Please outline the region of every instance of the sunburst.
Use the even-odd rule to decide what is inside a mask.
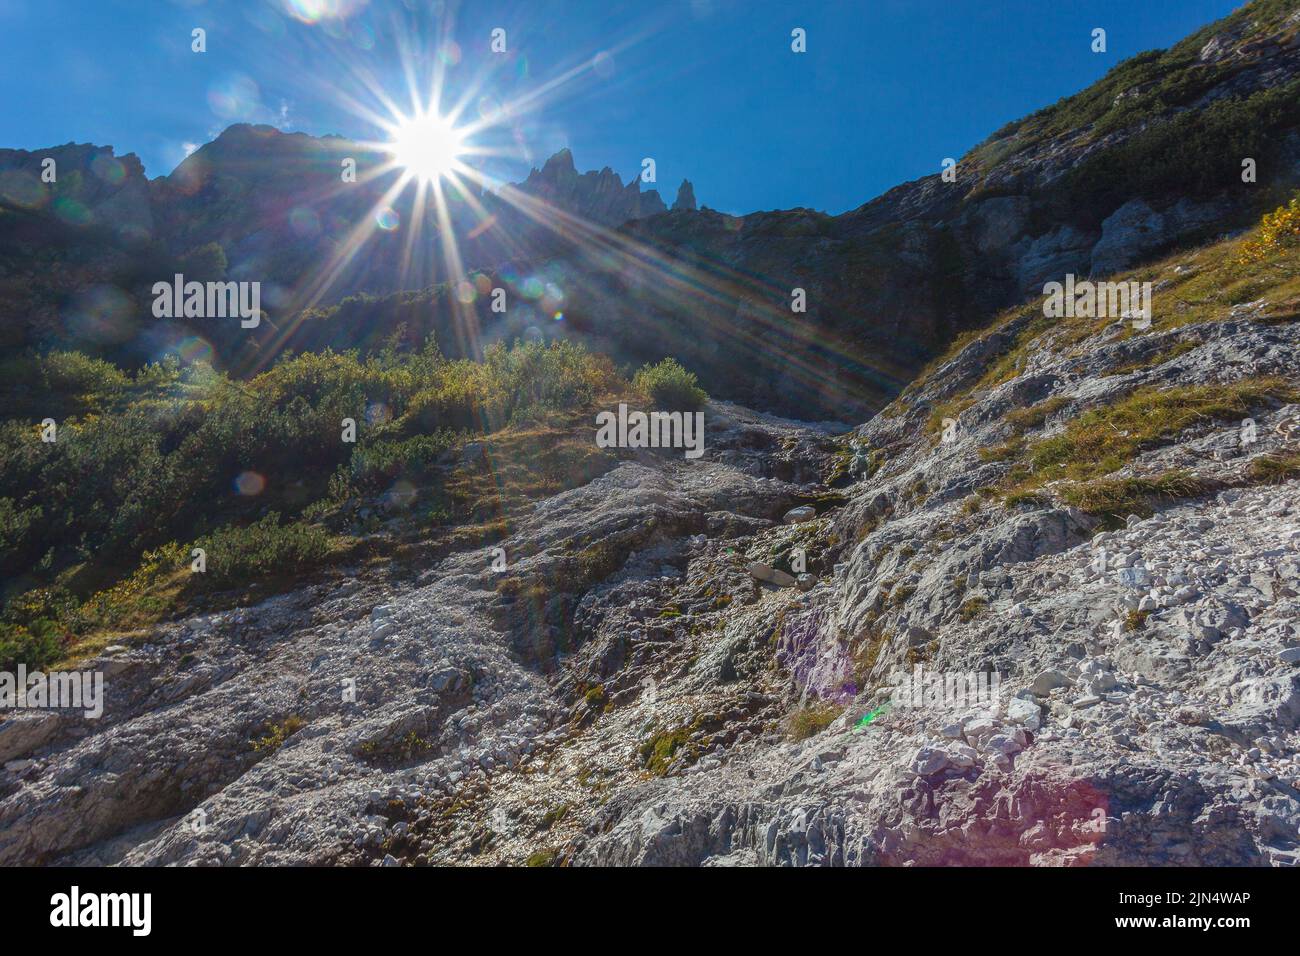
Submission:
[[[386,149],[392,155],[394,163],[419,182],[430,184],[454,172],[464,172],[465,168],[461,160],[468,150],[466,131],[455,127],[448,118],[439,115],[433,110],[398,119],[391,129],[392,138]]]

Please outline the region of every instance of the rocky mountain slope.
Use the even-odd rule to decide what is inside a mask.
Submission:
[[[0,725],[0,863],[707,865],[1297,865],[1300,843],[1300,202],[1238,235],[1297,173],[1295,5],[1264,0],[1162,53],[1130,60],[1095,87],[1002,131],[962,161],[956,191],[936,177],[902,187],[841,218],[800,211],[734,218],[689,205],[598,232],[605,264],[578,242],[527,274],[563,285],[581,335],[627,350],[682,348],[716,396],[705,409],[706,453],[694,460],[675,450],[613,452],[590,480],[514,503],[492,537],[457,536],[420,550],[420,528],[384,497],[346,502],[390,560],[345,565],[234,608],[190,611],[88,650],[78,663],[105,672],[110,705],[97,721],[66,712],[13,712]],[[1126,315],[1050,317],[1040,283],[1071,271],[1152,285],[1150,324]],[[923,673],[998,687],[993,700],[911,700],[899,682]],[[493,488],[505,464],[490,441],[455,447],[453,458]],[[337,329],[379,305],[355,302],[312,317]],[[793,281],[810,289],[810,312],[793,320],[783,297]],[[819,419],[856,414],[898,392],[880,413],[853,429]],[[800,413],[798,421],[723,400],[735,393]],[[1242,155],[1259,159],[1259,183],[1241,181]],[[573,185],[571,162],[538,174]]]
[[[696,462],[674,453],[634,453],[596,480],[536,503],[501,541],[509,566],[495,572],[489,547],[454,551],[405,581],[362,569],[243,609],[185,618],[101,655],[114,705],[98,723],[66,715],[15,715],[0,726],[0,861],[9,862],[708,864],[1294,864],[1300,855],[1300,556],[1300,384],[1292,249],[1238,267],[1245,245],[1232,240],[1162,262],[1135,276],[1160,288],[1149,330],[1115,318],[1043,323],[1041,302],[1013,312],[932,369],[895,405],[847,437],[714,402],[707,410],[708,452]],[[993,705],[907,707],[894,687],[917,666],[935,673],[998,673],[1002,691]],[[1055,478],[1062,449],[1087,449],[1088,428],[1133,429],[1132,456],[1115,466],[1087,461]],[[1133,401],[1161,398],[1131,420]]]

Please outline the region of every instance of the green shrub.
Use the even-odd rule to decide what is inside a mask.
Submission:
[[[328,519],[353,496],[381,493],[399,478],[420,486],[420,501],[430,521],[440,524],[458,514],[490,514],[499,503],[501,486],[474,473],[452,485],[453,464],[438,459],[468,436],[494,432],[525,419],[585,410],[606,394],[626,388],[608,360],[568,342],[489,347],[482,362],[446,360],[431,341],[421,350],[371,353],[324,351],[282,356],[271,368],[240,382],[201,363],[183,367],[174,358],[131,372],[76,352],[26,353],[0,365],[0,576],[20,584],[0,612],[0,654],[32,663],[68,654],[71,640],[95,630],[146,627],[206,587],[226,588],[303,571],[326,560],[335,544],[328,533],[305,519]],[[580,446],[592,460],[578,459],[545,429],[536,429],[541,452],[518,446],[504,468],[513,488],[551,487],[578,480],[601,465],[588,440]],[[77,580],[77,599],[52,603],[46,586],[65,578]],[[189,547],[177,542],[191,542],[207,551],[207,574],[189,575]],[[58,422],[57,442],[42,443],[37,423],[48,415]],[[356,442],[340,441],[344,418],[357,422]],[[245,472],[266,480],[235,483]],[[216,268],[215,248],[202,253]]]
[[[456,436],[448,431],[440,431],[434,434],[422,434],[403,440],[381,440],[358,448],[351,458],[352,480],[357,488],[373,488],[399,477],[418,479],[427,477],[435,471],[435,465],[441,455],[455,444]]]
[[[1248,96],[1223,98],[1203,109],[1181,113],[1149,127],[1110,149],[1099,150],[1072,168],[1063,181],[1063,190],[1074,208],[1089,210],[1102,217],[1125,201],[1137,197],[1156,200],[1172,194],[1197,197],[1217,193],[1240,176],[1240,157],[1252,156],[1262,163],[1276,154],[1280,139],[1277,133],[1300,123],[1300,80]]]
[[[692,729],[688,727],[680,727],[675,729],[660,731],[640,746],[639,752],[648,771],[657,776],[665,775],[680,749],[687,748],[692,755],[698,748],[692,741]]]
[[[19,664],[25,665],[29,670],[44,669],[62,657],[65,645],[65,639],[54,622],[40,619],[29,626],[0,621],[0,671],[14,672]]]
[[[280,722],[268,724],[262,736],[249,742],[255,752],[269,754],[279,749],[287,739],[306,725],[306,720],[296,715],[291,715]]]
[[[684,368],[672,358],[665,358],[656,365],[646,364],[636,373],[632,383],[635,390],[650,400],[656,409],[672,411],[692,411],[701,408],[707,400],[707,393],[698,387],[696,375]]]
[[[205,550],[207,562],[207,582],[219,586],[246,584],[258,578],[273,577],[309,568],[322,562],[331,550],[331,538],[323,528],[303,523],[280,524],[280,514],[272,512],[260,520],[244,527],[227,526],[197,541],[194,545]]]

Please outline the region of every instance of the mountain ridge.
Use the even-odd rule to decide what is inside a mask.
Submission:
[[[187,195],[205,175],[205,145],[155,188],[170,197],[158,218],[181,217],[184,238],[167,251],[174,259],[211,240],[221,243],[231,278],[260,278],[274,285],[266,300],[278,323],[303,309],[333,309],[351,293],[379,298],[373,322],[351,309],[364,328],[377,328],[392,309],[381,300],[427,286],[434,317],[406,325],[408,342],[468,321],[471,341],[490,341],[503,334],[577,335],[628,362],[652,361],[670,353],[713,384],[715,393],[789,415],[854,421],[880,408],[951,339],[1065,272],[1100,275],[1246,225],[1300,179],[1300,62],[1295,11],[1281,3],[1256,3],[1170,48],[1125,60],[1090,88],[1002,128],[961,158],[951,184],[936,174],[898,186],[838,217],[800,209],[727,216],[704,208],[666,210],[657,192],[642,192],[607,169],[578,174],[570,152],[557,153],[510,191],[554,205],[565,215],[546,217],[544,204],[522,214],[505,201],[488,209],[496,228],[477,230],[477,216],[465,221],[460,261],[509,293],[510,319],[504,323],[478,300],[466,311],[447,290],[441,244],[429,230],[410,267],[421,281],[402,282],[402,234],[372,230],[371,247],[340,266],[334,285],[304,278],[324,273],[370,205],[341,195],[334,214],[305,200],[292,162],[281,163],[284,188],[247,185],[237,162],[222,159],[209,175],[230,178],[225,191]],[[562,292],[565,323],[549,322],[529,297],[529,277]],[[231,362],[269,346],[271,338],[233,340],[216,333],[216,354]],[[327,181],[341,141],[331,141],[302,171]],[[47,308],[38,341],[48,341],[61,320]],[[1242,157],[1256,160],[1257,182],[1242,182]],[[268,131],[263,138],[291,143],[318,141]],[[806,312],[790,309],[795,288],[805,289]],[[257,127],[232,127],[234,137],[257,140]],[[723,348],[737,342],[745,361],[729,361]],[[266,197],[270,213],[258,213],[249,192]],[[333,195],[323,184],[306,193]],[[402,331],[386,324],[381,339]]]

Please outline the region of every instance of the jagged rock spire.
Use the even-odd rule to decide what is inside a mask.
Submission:
[[[678,191],[677,196],[671,208],[673,211],[684,210],[693,211],[697,209],[697,204],[692,184],[689,180],[683,179]]]

